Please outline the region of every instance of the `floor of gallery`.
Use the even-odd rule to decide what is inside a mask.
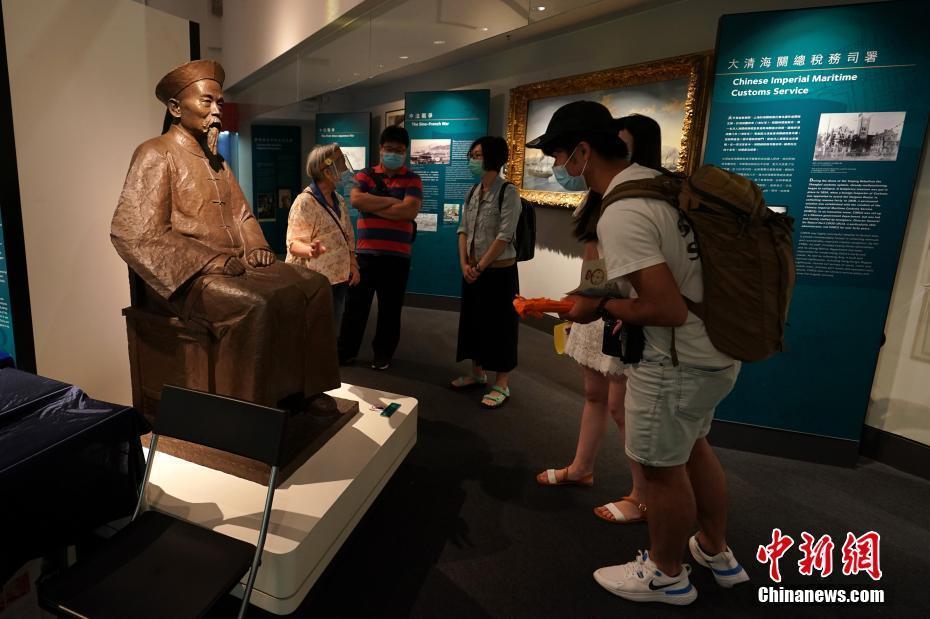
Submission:
[[[708,571],[695,565],[692,580],[700,595],[688,611],[653,604],[634,605],[605,592],[590,576],[597,567],[628,561],[649,542],[645,525],[616,526],[596,519],[591,508],[627,493],[631,479],[615,427],[610,428],[597,463],[594,488],[540,487],[533,478],[539,470],[566,465],[572,458],[583,399],[580,370],[569,358],[554,355],[551,336],[523,326],[520,335],[520,367],[512,374],[512,400],[501,411],[479,409],[480,392],[457,393],[445,385],[466,366],[454,363],[458,314],[410,307],[405,310],[402,341],[391,369],[377,372],[360,363],[343,371],[344,381],[419,398],[418,443],[293,616],[320,617],[658,617],[679,613],[710,617],[778,616],[811,617],[840,612],[849,617],[930,616],[930,597],[925,596],[926,575],[930,570],[930,483],[865,459],[853,470],[722,449],[717,452],[728,474],[730,495],[729,543],[751,576],[751,582],[731,590],[719,589]],[[754,559],[757,547],[769,544],[776,526],[796,541],[780,562],[784,587],[883,588],[887,602],[871,606],[763,605],[757,602],[758,586],[771,585],[767,567]],[[843,576],[841,550],[848,531],[860,536],[872,529],[880,533],[881,582],[875,583],[866,575]],[[826,579],[798,575],[799,544],[804,530],[818,537],[828,533],[834,542],[834,574]],[[361,358],[370,357],[371,322]],[[215,615],[221,616],[236,606],[231,599]],[[251,617],[273,617],[253,607]]]

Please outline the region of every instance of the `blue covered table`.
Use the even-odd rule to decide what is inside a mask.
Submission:
[[[136,490],[145,469],[139,436],[149,430],[144,418],[130,407],[93,400],[77,387],[10,368],[0,369],[0,584],[25,562],[74,543],[105,523],[131,514],[136,500]]]

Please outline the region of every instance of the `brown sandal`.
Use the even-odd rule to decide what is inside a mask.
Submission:
[[[598,508],[594,508],[594,514],[600,519],[613,524],[632,524],[640,522],[645,522],[647,519],[647,509],[646,504],[638,503],[628,496],[626,496],[620,499],[620,502],[627,502],[635,505],[640,512],[640,516],[635,518],[627,519],[617,507],[611,502],[601,506],[609,512],[612,517],[609,518],[598,512]]]

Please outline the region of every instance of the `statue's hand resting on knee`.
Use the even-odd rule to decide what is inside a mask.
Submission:
[[[202,273],[206,275],[223,275],[235,277],[243,275],[247,268],[237,256],[219,255],[207,264]],[[250,252],[246,260],[249,265],[254,268],[266,267],[274,263],[276,260],[274,253],[267,249],[259,248]]]
[[[248,264],[254,268],[264,267],[272,264],[277,260],[273,252],[265,248],[258,248],[253,250],[248,254],[247,259]]]

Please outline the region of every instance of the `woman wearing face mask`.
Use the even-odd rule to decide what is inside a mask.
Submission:
[[[564,351],[583,367],[585,400],[575,457],[567,467],[559,470],[550,469],[539,474],[536,481],[544,485],[593,485],[593,470],[596,457],[610,417],[617,424],[622,443],[624,432],[624,400],[626,389],[625,367],[620,359],[602,353],[604,321],[598,320],[588,324],[573,324]],[[618,135],[627,146],[630,162],[664,171],[660,164],[661,135],[658,123],[647,116],[636,114],[617,119]],[[644,479],[641,465],[631,460],[632,487],[627,496],[595,508],[595,516],[612,523],[627,524],[645,521],[647,508],[643,502]],[[584,260],[597,260],[599,256],[596,228],[602,196],[590,191],[574,214],[576,238],[584,243]],[[585,187],[583,176],[574,177],[566,174],[563,166],[557,170],[563,182],[577,190]]]
[[[495,372],[495,379],[481,402],[482,407],[492,409],[501,408],[511,396],[507,377],[517,364],[519,318],[512,303],[519,290],[515,248],[513,243],[521,210],[519,194],[515,186],[500,178],[499,171],[508,160],[509,152],[505,139],[494,136],[485,136],[475,141],[469,150],[469,169],[478,182],[467,194],[458,229],[458,242],[460,265],[463,274],[462,297],[458,337],[457,361],[471,360],[471,374],[458,377],[450,383],[454,389],[481,388],[488,384],[487,370]]]
[[[347,209],[340,191],[354,183],[354,171],[337,144],[315,146],[308,155],[307,172],[312,182],[297,197],[290,209],[286,239],[287,253],[286,262],[300,265],[325,275],[332,286],[333,312],[337,335],[349,286],[356,286],[359,281],[359,271],[355,253],[355,238]]]

